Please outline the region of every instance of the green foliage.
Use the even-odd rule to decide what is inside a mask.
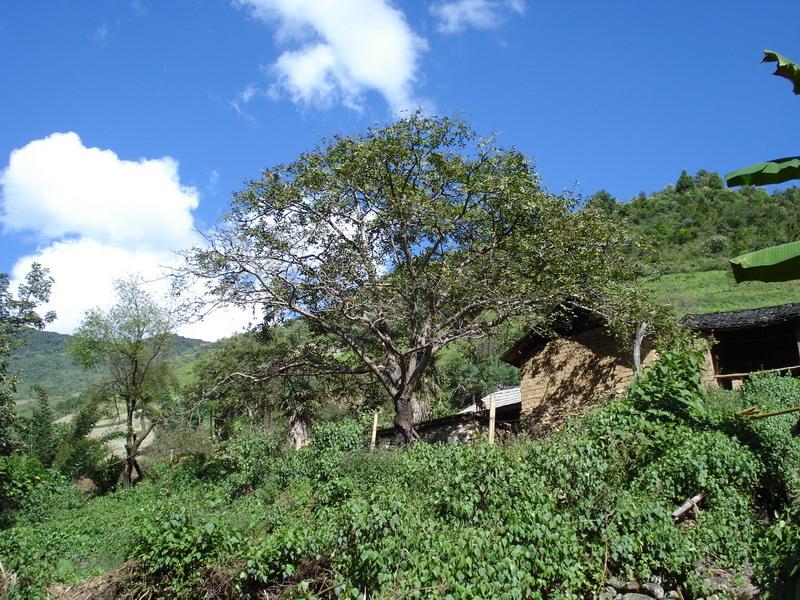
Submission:
[[[47,269],[42,268],[38,263],[33,263],[30,271],[18,287],[16,295],[11,292],[8,275],[0,272],[0,456],[9,454],[17,444],[15,437],[16,414],[14,396],[16,391],[17,377],[10,369],[9,358],[13,347],[21,342],[17,335],[27,327],[42,329],[46,323],[55,319],[55,313],[49,313],[43,316],[36,312],[37,305],[47,301],[53,281]]]
[[[70,485],[68,481],[56,471],[44,467],[38,460],[18,455],[9,457],[0,457],[0,529],[15,523],[37,523],[55,511],[79,505],[82,499],[80,492]]]
[[[19,379],[15,395],[18,413],[22,416],[30,417],[36,400],[34,385],[38,384],[48,390],[54,417],[58,418],[77,411],[83,403],[82,392],[100,382],[103,374],[95,370],[83,370],[74,360],[68,351],[74,336],[54,332],[25,329],[18,336],[21,343],[13,348],[9,360],[9,366],[12,372],[19,372]],[[192,377],[191,365],[216,346],[204,341],[174,336],[172,344],[172,358],[176,368],[187,370],[187,379]]]
[[[788,414],[755,420],[741,419],[734,421],[732,428],[736,435],[758,455],[765,466],[763,493],[772,499],[771,504],[781,504],[789,498],[800,499],[800,439],[795,435],[794,426],[797,421],[796,415]],[[782,377],[772,373],[751,378],[746,382],[741,391],[742,401],[748,406],[755,406],[763,412],[768,412],[800,405],[800,381],[791,377]]]
[[[767,246],[794,241],[800,238],[800,188],[793,187],[769,191],[759,188],[725,189],[718,174],[700,171],[693,176],[681,175],[676,185],[670,185],[649,195],[642,194],[626,202],[617,201],[602,192],[606,213],[627,224],[643,237],[643,247],[657,250],[658,254],[654,269],[660,272],[691,272],[717,269],[727,271],[729,257]],[[591,198],[587,201],[590,206],[597,206],[599,201]]]
[[[791,511],[781,516],[768,528],[759,548],[759,560],[756,564],[765,585],[766,597],[775,599],[800,597],[800,509],[794,507]]]
[[[739,391],[704,395],[694,389],[697,366],[691,350],[664,355],[663,384],[645,379],[628,397],[567,423],[565,430],[543,439],[519,439],[509,444],[417,445],[403,451],[364,452],[364,430],[357,421],[315,423],[311,445],[299,451],[287,450],[279,433],[245,429],[222,444],[214,458],[186,457],[178,465],[162,463],[151,470],[156,478],[131,489],[72,505],[62,502],[35,520],[21,515],[16,526],[0,533],[0,560],[27,575],[32,590],[55,581],[73,581],[133,558],[147,575],[137,592],[166,597],[217,597],[273,593],[293,597],[461,598],[581,598],[595,596],[610,574],[641,579],[657,574],[668,584],[701,593],[691,574],[698,563],[736,570],[748,559],[754,566],[758,584],[775,590],[773,598],[789,597],[797,575],[797,515],[792,506],[800,440],[791,436],[792,416],[748,422],[734,415],[746,405],[775,409],[797,404],[800,382],[784,377],[755,378]],[[675,525],[671,512],[688,497],[702,492],[700,517],[689,526]],[[785,488],[786,494],[767,498],[766,487]],[[783,519],[768,523],[763,517],[776,511]],[[34,580],[32,564],[47,565]],[[140,507],[131,519],[130,506]]]
[[[178,598],[198,598],[197,590],[208,576],[208,572],[218,561],[222,552],[230,552],[235,543],[215,519],[200,520],[171,505],[164,505],[154,514],[144,514],[142,523],[135,531],[130,555],[142,565],[153,587],[161,593]]]
[[[281,448],[281,442],[278,435],[261,430],[245,431],[223,443],[220,449],[217,459],[228,476],[226,483],[230,495],[235,496],[248,492],[263,484],[268,475],[272,472],[272,463],[278,455]]]
[[[435,363],[434,377],[440,381],[440,386],[446,397],[441,416],[474,404],[487,394],[504,387],[511,387],[519,384],[519,370],[499,359],[500,351],[514,341],[514,337],[520,335],[520,328],[510,327],[494,336],[488,336],[479,340],[454,344],[440,352]]]
[[[671,307],[679,315],[738,310],[766,306],[772,306],[796,301],[800,293],[800,282],[769,283],[751,282],[737,283],[729,271],[716,270],[688,273],[670,273],[646,282],[647,289],[651,290],[656,301]]]
[[[364,447],[366,439],[364,429],[357,421],[350,419],[339,421],[322,421],[314,424],[311,436],[313,449],[318,453],[332,452],[338,454],[352,451]]]
[[[9,520],[11,511],[20,507],[34,486],[46,476],[46,470],[37,460],[28,460],[19,456],[0,457],[0,503],[4,525]]]
[[[27,443],[29,454],[36,458],[46,467],[52,466],[58,443],[53,422],[53,414],[49,405],[48,392],[39,385],[35,390],[38,400],[37,407],[34,411],[31,420]]]
[[[637,379],[631,387],[630,394],[633,401],[639,408],[670,413],[681,418],[700,420],[704,415],[703,401],[704,391],[701,381],[701,375],[705,365],[705,353],[703,349],[695,346],[690,340],[683,348],[664,351],[657,362],[647,370],[645,374]]]

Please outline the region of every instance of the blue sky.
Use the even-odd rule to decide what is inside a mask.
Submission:
[[[144,276],[171,259],[170,250],[193,243],[192,224],[207,228],[226,207],[232,193],[266,166],[286,162],[333,132],[354,133],[420,104],[435,113],[463,115],[479,133],[499,133],[499,143],[520,148],[534,158],[545,185],[555,193],[566,189],[587,196],[602,188],[623,199],[662,188],[685,169],[727,170],[768,158],[797,154],[800,149],[800,99],[758,59],[766,47],[800,59],[800,5],[746,1],[688,2],[485,0],[173,0],[33,0],[0,3],[0,81],[4,82],[0,102],[0,270],[20,275],[33,258],[50,265],[58,282],[52,305],[63,316],[54,328],[69,332],[87,307],[109,302],[111,279],[144,264]],[[214,338],[239,321],[234,317],[186,332]]]

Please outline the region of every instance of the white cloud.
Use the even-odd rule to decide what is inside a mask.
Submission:
[[[64,333],[71,333],[78,327],[88,309],[98,307],[107,310],[114,302],[114,280],[130,275],[141,277],[148,291],[156,298],[168,298],[170,291],[170,280],[165,276],[170,267],[175,267],[179,262],[175,254],[167,251],[130,250],[89,239],[83,238],[54,242],[34,254],[20,258],[12,270],[12,281],[20,282],[29,270],[32,262],[39,262],[50,270],[55,282],[49,303],[42,307],[42,311],[55,310],[58,319],[47,329]],[[204,318],[201,322],[191,322],[178,328],[178,333],[188,337],[212,340],[231,335],[257,319],[251,315],[238,309],[220,308]]]
[[[180,184],[177,161],[169,157],[151,160],[126,161],[120,159],[113,151],[85,147],[76,133],[53,133],[46,138],[34,141],[12,152],[8,166],[0,175],[0,186],[3,192],[4,212],[0,220],[7,231],[32,231],[45,238],[55,238],[70,234],[87,236],[100,241],[130,247],[164,248],[165,243],[174,248],[184,247],[194,242],[192,211],[199,204],[198,190]]]
[[[430,11],[439,19],[438,30],[443,33],[456,33],[461,32],[470,27],[481,29],[488,29],[500,26],[511,13],[522,14],[525,9],[524,0],[452,0],[431,5]]]
[[[300,47],[284,51],[271,68],[277,80],[272,93],[286,93],[295,103],[326,106],[338,101],[351,108],[360,108],[365,91],[377,91],[385,98],[394,112],[415,108],[420,102],[414,95],[419,56],[426,47],[426,42],[412,31],[403,13],[388,0],[235,0],[238,5],[249,8],[256,18],[279,26],[275,39],[280,43],[296,42]],[[250,99],[239,96],[246,103]]]
[[[50,302],[44,309],[57,311],[58,318],[51,328],[62,333],[72,332],[90,307],[109,308],[114,302],[113,280],[136,274],[151,282],[153,292],[160,295],[168,291],[169,283],[165,276],[167,268],[177,266],[181,260],[174,251],[201,243],[202,239],[193,229],[193,210],[198,206],[199,192],[180,183],[177,161],[171,158],[132,161],[122,160],[113,151],[84,147],[76,133],[62,133],[32,142],[12,152],[8,166],[0,174],[0,190],[4,209],[0,219],[7,231],[35,233],[42,245],[36,252],[17,261],[12,271],[12,280],[19,283],[34,260],[50,269],[55,281]],[[208,339],[229,335],[255,319],[237,309],[216,311],[201,322],[185,326],[180,330],[183,335]]]
[[[112,39],[107,23],[102,23],[95,31],[91,37],[92,42],[96,45],[100,46],[104,46]]]

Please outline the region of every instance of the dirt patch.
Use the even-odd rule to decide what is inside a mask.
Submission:
[[[130,591],[136,577],[137,566],[135,562],[129,561],[113,571],[102,575],[90,578],[78,584],[71,586],[56,585],[51,588],[49,597],[55,600],[130,600],[140,595]]]

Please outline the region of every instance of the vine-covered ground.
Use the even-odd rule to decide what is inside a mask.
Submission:
[[[655,574],[666,588],[680,590],[686,599],[706,595],[699,572],[713,567],[739,572],[752,565],[754,581],[765,597],[800,598],[798,494],[800,490],[800,439],[792,435],[796,414],[749,421],[735,413],[750,406],[773,410],[800,404],[800,380],[776,377],[756,378],[736,392],[701,392],[691,356],[669,355],[625,397],[568,423],[561,431],[540,439],[520,438],[502,446],[480,443],[446,446],[419,444],[405,451],[364,451],[362,428],[354,422],[324,423],[315,428],[312,445],[299,451],[286,449],[277,436],[251,430],[223,443],[212,456],[193,455],[176,464],[154,463],[147,480],[132,489],[86,500],[73,486],[27,459],[1,459],[0,493],[5,506],[0,555],[9,596],[23,598],[42,597],[57,584],[67,586],[110,571],[116,596],[197,598],[254,597],[444,598],[592,598],[612,579],[645,581]],[[704,495],[697,513],[676,524],[671,512],[696,493]]]

